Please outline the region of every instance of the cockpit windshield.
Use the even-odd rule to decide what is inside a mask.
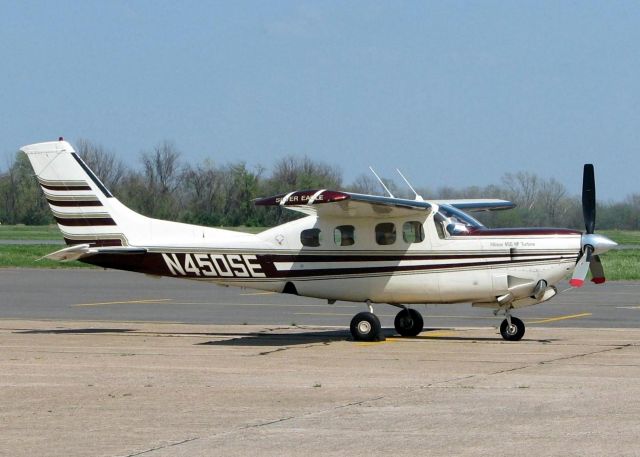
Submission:
[[[443,233],[441,227],[445,229],[449,234],[455,236],[468,234],[472,229],[483,228],[484,226],[477,220],[460,210],[450,205],[442,204],[435,216],[435,220],[439,233]]]

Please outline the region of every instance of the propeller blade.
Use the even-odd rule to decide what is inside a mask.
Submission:
[[[598,255],[594,255],[590,263],[590,270],[592,277],[591,281],[597,284],[603,284],[606,280],[602,263]]]
[[[591,250],[590,246],[587,246],[583,254],[578,260],[571,279],[569,282],[572,287],[582,287],[589,270],[591,255]]]
[[[594,168],[592,164],[586,164],[585,163],[583,173],[582,203],[583,211],[583,215],[586,231],[587,234],[593,234],[595,229],[596,207],[596,196],[595,183]]]

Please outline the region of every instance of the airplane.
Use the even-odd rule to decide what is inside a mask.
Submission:
[[[595,233],[596,202],[593,164],[584,165],[582,203],[586,232],[561,228],[487,228],[466,212],[502,210],[516,207],[512,202],[496,199],[424,200],[416,193],[415,199],[370,195],[326,189],[300,190],[255,200],[256,206],[279,207],[303,213],[305,217],[252,234],[156,219],[134,212],[115,198],[65,140],[31,144],[20,149],[26,153],[67,246],[44,257],[60,261],[76,260],[97,266],[161,276],[167,276],[323,299],[332,304],[338,300],[363,303],[368,308],[352,317],[350,331],[355,341],[374,341],[385,339],[372,305],[386,304],[400,308],[393,325],[400,336],[413,337],[423,331],[424,322],[420,313],[409,305],[467,303],[505,315],[499,330],[505,341],[519,341],[525,334],[525,323],[511,314],[515,310],[547,301],[559,293],[556,284],[571,273],[570,286],[581,287],[590,269],[594,284],[606,282],[600,255],[617,245],[612,240]]]

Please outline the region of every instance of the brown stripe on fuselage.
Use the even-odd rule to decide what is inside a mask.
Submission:
[[[469,253],[459,254],[455,253],[422,255],[418,254],[404,255],[385,255],[381,254],[365,255],[332,255],[328,254],[320,255],[263,254],[257,256],[268,262],[297,262],[301,263],[326,262],[365,262],[388,261],[427,260],[449,260],[483,258],[492,258],[521,256],[540,257],[558,255],[573,256],[577,256],[577,250],[570,250],[539,252],[531,252],[517,249],[513,251],[504,250],[504,252],[492,253],[487,253],[480,251],[476,253]]]
[[[47,202],[52,205],[56,206],[65,207],[84,207],[99,206],[103,206],[99,200],[57,200],[46,198]]]
[[[88,217],[82,218],[62,218],[54,215],[55,221],[61,225],[68,226],[113,226],[117,223],[111,218],[92,218]]]
[[[448,270],[498,267],[510,264],[516,265],[534,262],[560,262],[574,261],[577,257],[577,252],[572,255],[564,255],[558,254],[556,258],[550,259],[539,259],[533,254],[531,258],[502,260],[482,261],[486,256],[479,254],[475,257],[479,260],[460,263],[443,263],[428,265],[403,265],[380,266],[370,265],[366,267],[313,269],[305,270],[277,270],[273,261],[284,261],[276,255],[255,255],[262,271],[267,276],[263,278],[207,276],[189,271],[184,275],[174,274],[170,271],[161,253],[152,253],[123,255],[115,254],[99,254],[81,259],[81,261],[106,268],[118,269],[145,273],[154,275],[187,278],[219,279],[226,280],[284,280],[312,278],[312,277],[334,279],[337,275],[346,278],[358,276],[381,275],[391,275],[395,273],[426,273],[433,270]],[[173,254],[181,265],[185,265],[185,253]],[[460,258],[454,255],[447,257],[439,257],[443,260]],[[407,255],[403,260],[409,260],[414,258]]]

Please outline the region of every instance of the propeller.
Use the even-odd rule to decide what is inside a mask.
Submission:
[[[570,283],[571,287],[581,287],[583,284],[588,272],[591,271],[593,283],[600,284],[605,282],[604,270],[600,258],[598,254],[605,252],[618,244],[601,235],[595,234],[596,204],[596,195],[594,169],[593,164],[585,164],[583,172],[582,199],[582,207],[586,233],[582,237],[582,253],[577,262]]]
[[[583,216],[585,225],[586,233],[589,234],[593,234],[595,229],[596,207],[596,196],[595,183],[594,168],[592,164],[585,164],[583,172],[582,199]]]

